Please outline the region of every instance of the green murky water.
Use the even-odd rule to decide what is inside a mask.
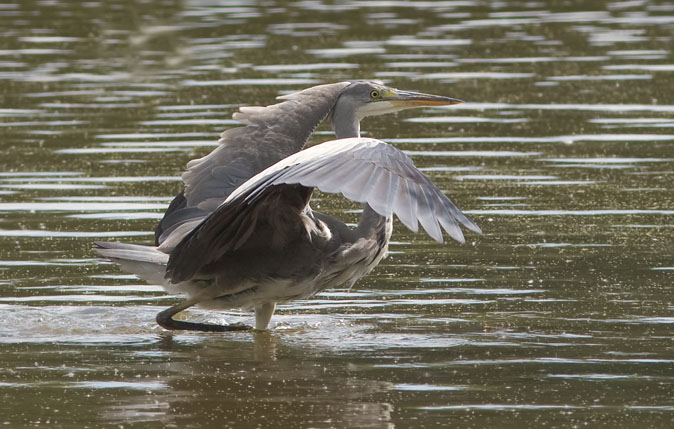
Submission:
[[[0,423],[13,427],[51,426],[399,428],[450,427],[670,427],[674,418],[674,305],[672,292],[674,273],[674,7],[667,1],[624,2],[300,1],[73,2],[6,0],[0,7]],[[187,161],[211,151],[221,130],[235,125],[230,116],[241,104],[270,104],[278,94],[322,83],[358,78],[380,79],[396,87],[451,96],[469,101],[462,106],[411,111],[364,121],[364,134],[389,141],[404,151],[484,229],[484,236],[469,235],[467,245],[439,244],[396,223],[390,257],[352,290],[334,290],[280,307],[268,334],[171,334],[154,325],[155,313],[177,301],[157,287],[147,285],[94,257],[89,247],[97,239],[150,243],[157,218],[180,187],[179,175]],[[324,193],[316,205],[322,210],[355,221],[350,202]],[[191,317],[213,322],[251,322],[251,314],[193,311]],[[329,140],[329,130],[323,127],[313,141]]]

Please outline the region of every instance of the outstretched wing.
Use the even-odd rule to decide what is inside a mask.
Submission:
[[[224,201],[231,192],[253,176],[273,164],[302,149],[310,135],[319,124],[329,114],[342,91],[351,82],[343,82],[313,87],[302,91],[281,97],[282,102],[264,107],[250,106],[241,108],[232,117],[247,126],[228,129],[221,134],[218,147],[206,156],[190,161],[182,177],[185,187],[183,192],[177,196],[157,228],[155,240],[157,245],[161,244],[179,225],[207,215]]]
[[[267,199],[273,189],[284,190],[275,194],[289,200],[308,201],[311,188],[316,187],[325,192],[342,194],[353,201],[369,204],[379,215],[390,217],[394,212],[409,229],[416,232],[420,223],[426,232],[439,243],[443,241],[442,229],[459,242],[465,242],[459,223],[477,233],[481,233],[480,228],[463,214],[427,177],[416,168],[409,157],[394,147],[376,139],[352,138],[326,142],[294,154],[259,173],[238,188],[209,216],[178,244],[170,258],[167,271],[167,278],[188,278],[213,259],[202,249],[213,249],[213,243],[217,241],[219,250],[214,253],[220,256],[225,251],[234,251],[245,242],[250,233],[255,217],[251,215],[256,205]]]
[[[255,176],[230,195],[225,203],[247,193],[253,197],[264,187],[285,183],[290,184],[296,183],[309,187],[318,187],[322,192],[341,193],[347,198],[356,202],[367,203],[380,215],[389,217],[394,213],[411,231],[418,231],[418,221],[429,235],[438,242],[443,242],[441,226],[453,239],[463,243],[464,239],[458,223],[477,233],[481,233],[480,228],[463,214],[423,173],[416,168],[409,157],[394,147],[376,139],[352,138],[327,142],[300,152],[287,158]]]

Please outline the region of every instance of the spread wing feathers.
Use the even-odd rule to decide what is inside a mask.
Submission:
[[[395,213],[408,228],[416,232],[420,223],[426,232],[439,243],[443,241],[442,228],[455,240],[464,243],[464,238],[458,223],[477,233],[481,233],[480,228],[463,214],[423,173],[416,168],[409,157],[394,147],[375,139],[353,138],[327,142],[302,151],[285,159],[255,176],[230,195],[229,200],[248,193],[247,199],[253,198],[266,187],[284,183],[289,184],[297,183],[307,187],[316,187],[325,192],[341,193],[350,200],[369,204],[378,214],[388,217]]]
[[[264,107],[254,106],[241,108],[233,117],[247,126],[228,129],[221,134],[220,145],[214,151],[202,158],[190,161],[182,177],[185,184],[184,192],[188,207],[198,207],[209,212],[219,205],[231,192],[251,177],[273,164],[302,149],[308,138],[321,121],[329,114],[342,91],[350,82],[343,82],[313,87],[299,92],[281,97],[282,102]]]
[[[214,212],[187,234],[172,250],[166,276],[174,283],[189,279],[206,265],[222,256],[243,246],[253,233],[260,220],[269,225],[275,235],[299,231],[300,213],[305,210],[314,186],[325,192],[339,193],[356,202],[367,203],[381,216],[390,217],[394,212],[408,228],[416,232],[419,221],[429,235],[439,242],[443,241],[442,228],[453,238],[460,242],[465,242],[458,223],[477,233],[481,233],[480,228],[469,219],[422,173],[416,168],[409,157],[395,148],[379,140],[360,138],[353,138],[326,142],[294,154],[259,173],[235,190]]]

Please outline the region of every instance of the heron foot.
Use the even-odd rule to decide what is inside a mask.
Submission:
[[[240,323],[225,325],[221,325],[174,320],[172,316],[183,310],[182,305],[176,305],[178,306],[171,307],[158,313],[156,320],[157,323],[164,328],[170,330],[184,330],[208,332],[220,332],[249,331],[253,330],[253,327]]]

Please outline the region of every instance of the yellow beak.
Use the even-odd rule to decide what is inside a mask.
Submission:
[[[401,90],[392,90],[385,93],[381,96],[380,100],[390,102],[397,107],[403,108],[425,106],[438,106],[453,105],[463,103],[462,100],[441,96]]]

